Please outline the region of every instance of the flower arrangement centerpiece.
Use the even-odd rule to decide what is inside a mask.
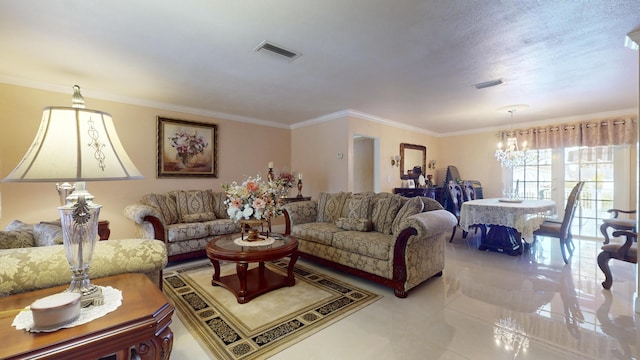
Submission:
[[[207,146],[209,145],[205,138],[201,135],[198,135],[197,131],[189,131],[184,128],[182,128],[169,138],[171,146],[177,151],[177,158],[186,166],[192,166],[196,163],[197,155],[202,154]]]
[[[227,207],[227,213],[232,220],[237,221],[244,225],[248,225],[251,229],[249,233],[248,241],[253,241],[258,240],[256,227],[261,224],[276,216],[282,215],[283,211],[282,206],[278,200],[278,196],[280,188],[278,181],[262,181],[260,174],[255,177],[249,177],[240,184],[234,181],[230,184],[222,184],[227,196],[225,203]]]
[[[278,184],[280,187],[280,196],[283,197],[287,197],[289,190],[293,187],[295,179],[294,173],[286,171],[281,171],[278,176],[277,179]]]

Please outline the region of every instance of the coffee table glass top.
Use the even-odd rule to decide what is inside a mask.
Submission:
[[[293,240],[293,238],[285,235],[272,233],[268,235],[274,239],[273,243],[266,245],[260,245],[242,246],[235,243],[234,240],[240,237],[240,234],[231,234],[222,236],[214,240],[214,247],[225,250],[246,252],[276,249],[289,245]],[[264,238],[264,235],[260,236]]]

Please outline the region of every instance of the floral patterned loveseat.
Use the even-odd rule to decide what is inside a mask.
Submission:
[[[61,241],[61,230],[57,231],[49,224],[28,225],[20,222],[19,227],[8,228],[0,232],[0,296],[4,296],[67,284],[71,282],[71,273],[63,245],[57,243]],[[161,288],[162,272],[167,263],[167,257],[166,250],[162,243],[155,240],[133,239],[121,239],[117,240],[97,241],[89,272],[92,279],[110,276],[125,273],[143,273]]]
[[[169,261],[174,261],[204,256],[206,244],[216,236],[240,232],[239,225],[229,218],[224,202],[226,195],[224,191],[216,192],[209,190],[178,190],[165,193],[154,193],[145,195],[137,203],[126,206],[124,210],[125,215],[136,224],[136,236],[140,238],[160,240],[166,245]]]
[[[299,242],[299,255],[346,272],[351,273],[393,288],[396,297],[405,298],[409,290],[432,277],[442,275],[444,264],[445,243],[457,221],[454,216],[433,199],[422,197],[407,198],[389,193],[368,193],[354,194],[341,192],[332,194],[321,193],[318,200],[292,202],[284,206],[286,233],[295,236]]]

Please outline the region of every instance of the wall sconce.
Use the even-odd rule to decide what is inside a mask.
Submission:
[[[436,160],[430,160],[428,164],[428,168],[431,169],[435,169],[436,167]]]
[[[399,155],[396,155],[391,157],[391,165],[394,166],[399,167],[401,158]]]

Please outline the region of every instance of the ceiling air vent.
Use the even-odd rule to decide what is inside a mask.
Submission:
[[[301,54],[285,48],[281,46],[265,40],[257,46],[254,50],[257,52],[261,52],[267,54],[275,55],[280,58],[288,61],[292,61],[301,55]]]
[[[495,86],[502,84],[503,84],[503,80],[501,79],[495,79],[497,80],[493,80],[480,83],[474,85],[475,88],[478,89],[482,89]]]

